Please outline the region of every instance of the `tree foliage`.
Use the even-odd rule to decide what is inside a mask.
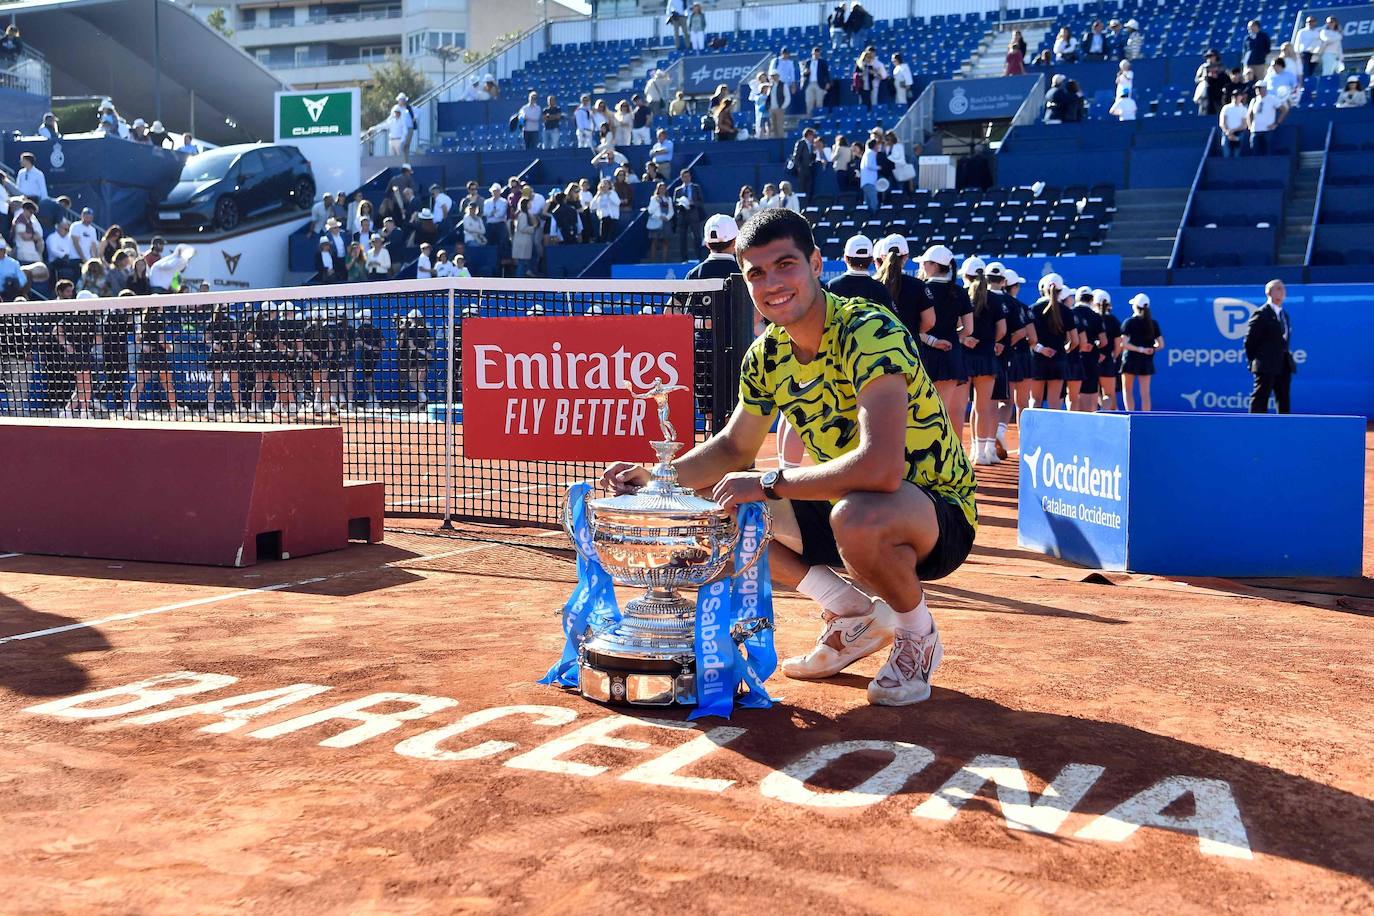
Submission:
[[[232,38],[234,34],[234,30],[228,26],[228,17],[225,9],[221,7],[217,7],[210,12],[206,18],[206,23],[213,29],[227,39]]]

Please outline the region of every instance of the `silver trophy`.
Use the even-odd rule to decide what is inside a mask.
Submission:
[[[696,704],[695,637],[695,602],[678,593],[680,587],[700,587],[721,576],[732,558],[739,531],[731,514],[720,506],[679,485],[671,460],[681,447],[669,418],[668,395],[682,386],[667,387],[659,380],[648,392],[632,394],[656,401],[663,440],[650,443],[659,461],[651,471],[651,482],[636,493],[592,500],[588,504],[588,521],[597,558],[616,584],[644,587],[644,595],[628,602],[618,623],[588,640],[581,649],[579,680],[581,695],[602,702],[657,706]],[[742,643],[765,625],[761,620],[736,626],[731,638]],[[571,506],[565,508],[564,523],[571,538]],[[771,516],[766,516],[763,543],[771,537]],[[764,553],[762,543],[750,566]]]

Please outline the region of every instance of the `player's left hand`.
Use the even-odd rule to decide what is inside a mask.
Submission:
[[[734,512],[741,504],[764,501],[765,497],[761,481],[762,474],[754,472],[739,472],[726,475],[713,489],[712,496],[715,501],[728,511]]]

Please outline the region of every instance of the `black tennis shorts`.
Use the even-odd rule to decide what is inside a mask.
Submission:
[[[916,574],[922,582],[944,578],[960,566],[967,557],[973,544],[975,532],[958,506],[921,487],[934,505],[940,534],[929,555],[916,565]],[[823,500],[789,500],[798,523],[803,547],[801,559],[809,565],[843,566],[843,562],[830,524],[831,502]]]

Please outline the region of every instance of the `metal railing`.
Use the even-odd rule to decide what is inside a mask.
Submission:
[[[926,87],[893,128],[894,132],[907,149],[914,149],[916,144],[924,145],[934,131],[933,117],[934,111],[935,88],[933,82]]]
[[[288,70],[357,65],[373,65],[385,63],[388,55],[370,55],[347,58],[333,58],[316,60],[308,59],[296,59],[277,63],[270,60],[261,62],[270,70]]]
[[[1011,126],[1028,125],[1037,123],[1043,110],[1046,91],[1045,86],[1045,74],[1040,74],[1020,107],[1011,122]]]
[[[46,97],[51,95],[51,68],[41,53],[26,46],[16,62],[0,71],[0,86]]]
[[[245,21],[239,27],[239,31],[256,31],[328,24],[379,21],[402,18],[402,12],[400,8],[385,11],[327,16],[309,16],[303,21],[292,20],[288,21],[259,20]]]
[[[1308,240],[1305,251],[1303,263],[1304,267],[1310,266],[1314,252],[1318,223],[1323,200],[1326,175],[1329,162],[1334,129],[1334,122],[1328,124],[1324,143],[1322,164],[1319,174]]]
[[[1210,130],[1203,148],[1203,152],[1195,173],[1184,208],[1171,252],[1167,269],[1172,270],[1178,268],[1178,260],[1181,250],[1183,237],[1197,193],[1201,184],[1206,163],[1211,154],[1217,136],[1217,127],[1213,126]]]

